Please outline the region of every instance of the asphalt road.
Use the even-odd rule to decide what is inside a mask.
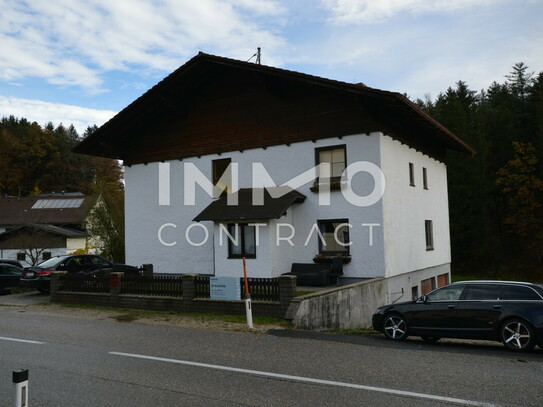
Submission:
[[[473,345],[462,343],[425,344],[413,339],[399,345],[378,337],[321,334],[298,331],[272,331],[267,334],[258,334],[143,324],[137,322],[123,323],[109,318],[95,319],[35,312],[28,308],[0,306],[0,406],[12,406],[11,371],[23,368],[29,369],[29,405],[36,406],[285,406],[437,406],[455,405],[543,406],[543,350],[520,355],[508,352],[498,344]]]

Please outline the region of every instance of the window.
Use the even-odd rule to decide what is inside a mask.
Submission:
[[[51,252],[43,252],[42,255],[42,259],[43,261],[48,260],[52,257],[52,256]]]
[[[413,163],[409,163],[409,172],[410,186],[415,186],[414,166],[414,164]]]
[[[23,251],[22,253],[17,253],[17,260],[20,261],[25,261],[26,259],[26,255]]]
[[[342,175],[346,167],[346,148],[345,144],[340,146],[335,146],[316,149],[316,164],[326,163],[330,163],[330,177],[328,178],[325,173],[319,175],[319,181],[323,182],[330,181],[340,181]]]
[[[433,277],[421,281],[421,291],[422,295],[424,295],[430,292],[436,288],[435,285],[435,280]]]
[[[427,169],[423,167],[423,173],[422,171],[423,177],[423,188],[426,190],[428,190],[428,182],[427,173]]]
[[[433,229],[433,224],[432,220],[425,220],[425,229],[426,249],[427,251],[434,250]]]
[[[465,285],[458,285],[454,284],[456,285],[451,285],[434,291],[427,296],[427,301],[458,301],[460,298],[464,289]]]
[[[446,273],[437,276],[437,287],[441,287],[449,284],[449,277],[448,273]]]
[[[217,187],[220,192],[217,192],[217,195],[214,194],[215,197],[218,197],[226,192],[230,192],[232,181],[231,173],[227,174],[227,179],[220,182],[221,178],[227,170],[231,162],[231,158],[226,158],[224,159],[218,159],[212,161],[212,181],[213,185]]]
[[[411,292],[412,290],[412,299],[415,300],[419,297],[418,292],[418,286],[413,286]]]
[[[318,220],[318,227],[324,239],[319,238],[319,254],[334,255],[341,254],[348,255],[350,243],[349,232],[348,219],[340,219],[336,220]]]
[[[234,239],[229,239],[228,248],[228,258],[240,258],[244,257],[249,258],[256,258],[256,239],[255,226],[250,226],[247,224],[228,224],[228,231]]]
[[[541,300],[541,297],[532,289],[528,287],[514,286],[506,286],[503,291],[504,299],[509,300]]]
[[[496,285],[468,285],[466,291],[465,300],[479,301],[484,300],[499,300],[500,298],[501,287]]]

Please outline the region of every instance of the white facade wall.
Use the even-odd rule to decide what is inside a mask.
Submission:
[[[381,165],[386,178],[386,191],[383,198],[384,216],[384,233],[386,277],[391,277],[417,270],[421,270],[436,266],[449,264],[451,260],[446,165],[388,136],[382,136]],[[433,220],[433,232],[434,250],[426,251],[425,220]],[[414,163],[415,186],[410,186],[409,163]],[[423,167],[427,169],[428,189],[423,189]]]
[[[185,233],[188,227],[193,224],[192,219],[211,203],[211,199],[200,187],[196,187],[196,206],[186,206],[183,202],[183,172],[185,163],[192,163],[211,181],[212,160],[228,158],[239,165],[239,188],[252,188],[252,162],[261,162],[277,185],[281,184],[310,169],[315,165],[315,148],[346,144],[348,165],[356,161],[368,161],[380,166],[380,148],[381,132],[370,135],[356,135],[285,145],[210,155],[180,161],[176,160],[168,161],[170,168],[170,205],[159,206],[158,163],[140,164],[126,168],[126,255],[128,264],[153,263],[157,273],[193,273],[222,275],[237,275],[242,270],[240,259],[227,259],[227,246],[218,247],[216,232],[218,228],[211,222],[199,222],[209,231],[209,239],[199,247],[192,246],[185,240]],[[369,247],[369,227],[363,227],[361,223],[374,223],[383,225],[381,201],[369,207],[357,207],[348,202],[340,191],[331,191],[331,206],[319,206],[318,194],[308,190],[314,183],[310,182],[297,190],[308,197],[304,203],[291,205],[284,220],[295,226],[294,249],[287,244],[274,248],[277,222],[270,222],[270,227],[261,229],[261,240],[256,259],[247,259],[251,275],[274,276],[290,271],[291,262],[311,263],[318,252],[318,238],[315,232],[305,245],[312,226],[319,220],[345,218],[353,225],[350,233],[352,262],[344,267],[345,277],[384,277],[384,256],[383,227],[374,228],[373,245]],[[361,196],[369,194],[373,188],[373,179],[367,173],[358,173],[350,178],[354,191]],[[204,234],[200,227],[194,227],[189,235],[193,242],[203,242]],[[166,246],[159,241],[158,234],[159,228],[166,223],[161,237]],[[266,240],[266,228],[269,235]]]

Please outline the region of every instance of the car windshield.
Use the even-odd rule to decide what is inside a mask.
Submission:
[[[60,256],[58,257],[54,257],[43,262],[38,264],[37,266],[40,267],[51,267],[56,265],[62,261],[69,257],[70,256]]]

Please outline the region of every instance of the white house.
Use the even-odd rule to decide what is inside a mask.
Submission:
[[[19,260],[25,266],[33,265],[55,256],[68,254],[78,250],[84,251],[89,249],[89,240],[84,225],[93,208],[99,203],[99,196],[88,196],[78,193],[66,193],[64,194],[50,194],[28,197],[0,197],[0,259],[6,259]]]
[[[249,276],[274,277],[289,272],[293,263],[330,262],[333,257],[343,260],[344,279],[383,277],[389,278],[389,299],[410,298],[449,281],[451,257],[449,237],[446,154],[451,149],[473,154],[472,149],[403,96],[399,94],[200,53],[127,107],[76,148],[75,152],[122,159],[126,167],[126,260],[132,264],[152,263],[159,273],[195,273],[219,276],[242,276],[241,256],[246,258]],[[287,184],[290,188],[265,188]]]

